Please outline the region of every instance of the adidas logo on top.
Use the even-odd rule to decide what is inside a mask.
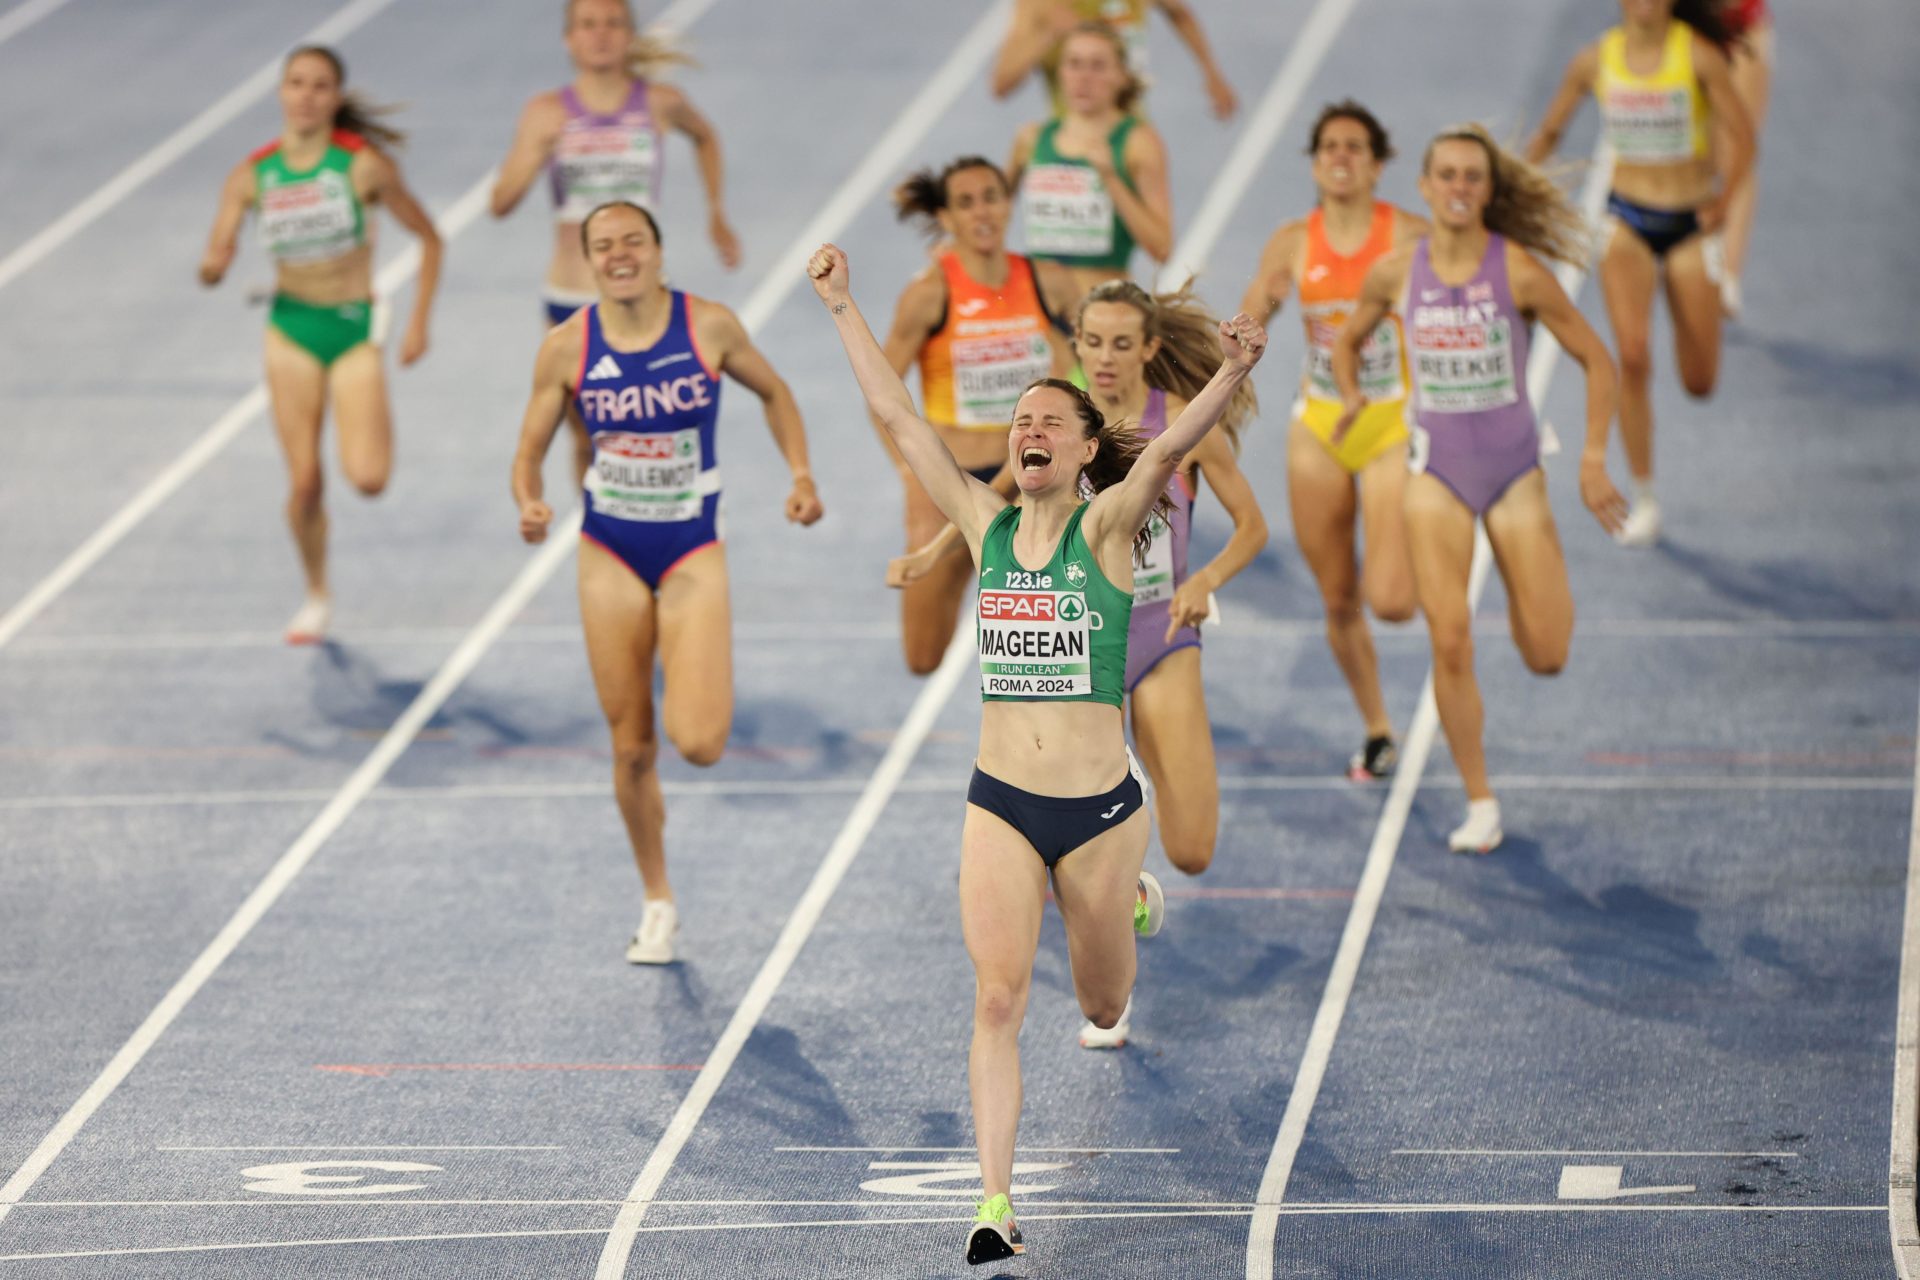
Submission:
[[[611,354],[603,354],[586,375],[586,380],[592,380],[610,378],[617,378],[622,376],[622,370],[614,359]]]

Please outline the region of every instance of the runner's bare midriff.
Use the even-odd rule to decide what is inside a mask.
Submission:
[[[1121,783],[1127,772],[1120,708],[1093,702],[986,702],[983,707],[978,767],[996,779],[1035,794],[1071,797],[1098,795]]]
[[[368,300],[372,295],[372,247],[370,243],[358,247],[338,257],[317,263],[279,264],[276,282],[277,291],[303,302],[324,306]]]
[[[1683,164],[1650,165],[1617,164],[1611,182],[1612,190],[1624,199],[1638,205],[1661,210],[1696,209],[1710,200],[1715,192],[1715,172],[1710,160],[1702,159]]]

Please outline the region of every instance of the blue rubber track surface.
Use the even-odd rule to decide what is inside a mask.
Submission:
[[[967,680],[945,699],[728,1071],[701,1073],[927,685],[904,672],[884,560],[900,550],[900,500],[831,329],[802,280],[754,335],[805,412],[827,519],[801,531],[780,516],[787,480],[750,395],[730,388],[723,413],[737,708],[727,759],[705,772],[663,753],[682,961],[655,971],[621,961],[640,895],[610,791],[608,739],[583,656],[571,564],[553,576],[0,1223],[0,1277],[591,1276],[627,1193],[699,1080],[718,1083],[649,1204],[624,1274],[634,1277],[1245,1276],[1255,1203],[1387,796],[1341,777],[1360,732],[1287,518],[1283,447],[1301,340],[1293,309],[1278,318],[1242,460],[1274,531],[1266,552],[1226,590],[1203,656],[1223,790],[1215,866],[1190,880],[1149,854],[1170,895],[1168,930],[1143,947],[1130,1046],[1085,1053],[1058,918],[1045,925],[1023,1045],[1026,1096],[1014,1196],[1030,1252],[996,1270],[961,1261],[975,1189],[965,1065],[973,987],[954,902],[959,829],[979,714]],[[1840,25],[1786,5],[1746,299],[1711,402],[1681,396],[1664,317],[1653,334],[1664,545],[1643,555],[1617,550],[1580,506],[1570,455],[1547,468],[1580,616],[1568,670],[1543,682],[1512,651],[1496,576],[1476,625],[1489,758],[1509,840],[1485,861],[1443,852],[1463,799],[1442,742],[1423,776],[1278,1212],[1270,1275],[1292,1277],[1891,1276],[1886,1175],[1920,672],[1913,215],[1920,126],[1920,14],[1898,0],[1863,0]],[[479,220],[452,238],[427,360],[389,373],[398,448],[392,488],[370,503],[330,475],[336,636],[312,651],[278,642],[298,594],[277,441],[258,419],[0,651],[0,1181],[32,1157],[528,562],[505,483],[534,353],[548,232],[541,192],[508,221]],[[0,610],[8,610],[258,382],[263,312],[244,298],[271,278],[252,235],[222,290],[193,281],[223,175],[278,127],[269,94],[0,291]],[[673,143],[662,223],[673,284],[739,308],[823,207],[981,19],[977,7],[715,0],[687,34],[702,64],[679,79],[726,141],[729,208],[748,261],[730,276],[712,255],[690,150]],[[11,252],[336,10],[262,0],[193,23],[132,0],[72,0],[0,47],[1,152],[0,256]],[[1322,100],[1361,97],[1395,132],[1383,195],[1410,207],[1423,139],[1460,118],[1518,137],[1613,9],[1565,0],[1357,0],[1211,251],[1196,287],[1220,311],[1235,306],[1269,232],[1311,206],[1305,126]],[[442,214],[502,156],[524,99],[567,75],[555,4],[396,0],[340,42],[355,88],[405,107],[407,180]],[[1196,8],[1243,103],[1241,122],[1212,121],[1188,57],[1156,18],[1150,114],[1170,142],[1177,223],[1184,230],[1310,12],[1306,0],[1210,0]],[[1005,151],[1041,95],[991,100],[983,66],[913,147],[914,165]],[[876,326],[926,250],[876,195],[837,233]],[[1374,630],[1390,709],[1404,732],[1429,665],[1420,624]],[[1578,370],[1563,360],[1543,407],[1572,449],[1583,417]],[[1196,519],[1196,564],[1223,545],[1227,524],[1210,494]],[[1589,108],[1565,155],[1592,152]],[[382,262],[408,239],[383,217]],[[1578,301],[1608,334],[1594,285]]]

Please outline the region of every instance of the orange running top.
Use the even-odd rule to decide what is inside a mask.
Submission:
[[[1393,247],[1395,211],[1389,203],[1376,201],[1367,240],[1354,255],[1340,255],[1327,240],[1323,210],[1315,208],[1307,219],[1305,254],[1297,282],[1306,340],[1306,360],[1303,378],[1306,394],[1335,401],[1341,398],[1332,375],[1332,342],[1356,308],[1368,270]],[[1405,367],[1399,317],[1390,314],[1362,349],[1361,384],[1368,399],[1377,402],[1404,397]]]
[[[926,341],[919,356],[925,417],[934,424],[1006,431],[1019,397],[1032,382],[1050,375],[1053,359],[1047,331],[1052,322],[1039,294],[1030,262],[1020,255],[1008,254],[1008,276],[1000,287],[987,286],[967,275],[956,253],[948,252],[938,260],[947,288],[947,308],[942,325]]]

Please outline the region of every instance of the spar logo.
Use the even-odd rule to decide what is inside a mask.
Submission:
[[[1062,596],[1059,602],[1059,616],[1061,620],[1069,623],[1080,621],[1086,614],[1086,608],[1083,598],[1078,595]]]
[[[692,433],[637,434],[613,432],[602,432],[596,437],[596,445],[602,453],[638,460],[668,462],[693,456],[698,444]]]
[[[1065,569],[1065,576],[1070,585],[1077,589],[1083,587],[1087,580],[1087,572],[1079,561],[1069,561]]]
[[[979,597],[979,615],[983,620],[1015,622],[1054,622],[1064,615],[1064,609],[1058,608],[1062,603],[1054,594],[998,591],[982,591]],[[1080,610],[1072,616],[1077,617],[1085,608],[1075,597],[1068,597]]]

